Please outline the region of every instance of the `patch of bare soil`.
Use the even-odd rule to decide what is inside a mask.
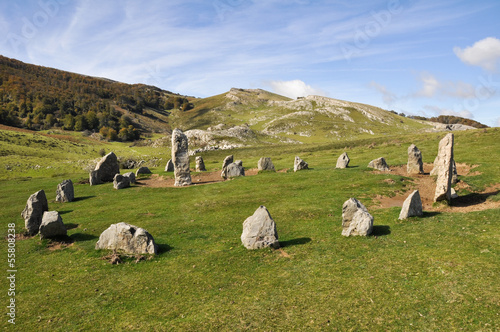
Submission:
[[[412,178],[413,183],[409,191],[401,195],[397,195],[393,197],[377,196],[376,198],[380,203],[380,208],[401,207],[404,201],[413,190],[418,190],[421,197],[423,208],[426,211],[455,212],[463,212],[480,211],[495,208],[500,208],[500,201],[495,201],[487,200],[488,197],[498,194],[500,191],[500,183],[494,185],[481,192],[460,196],[460,190],[466,189],[470,190],[469,186],[464,182],[459,181],[454,187],[460,197],[452,200],[452,205],[448,206],[442,205],[437,207],[433,207],[435,190],[436,186],[435,179],[429,175],[433,167],[432,163],[424,164],[424,174],[407,174],[406,165],[391,167],[391,172],[382,172],[374,171],[378,174],[395,174]],[[479,165],[471,165],[457,163],[457,174],[465,176],[476,176],[481,174],[478,171],[470,172]],[[385,182],[391,183],[392,179],[386,179]]]
[[[137,180],[136,184],[140,186],[155,188],[174,187],[175,181],[173,178],[165,177],[158,174],[153,174],[151,177]],[[216,171],[212,172],[201,172],[197,174],[192,174],[192,185],[202,185],[226,181],[221,176],[221,171]],[[245,170],[245,176],[253,176],[258,174],[258,168],[253,169]]]
[[[51,251],[60,250],[69,247],[73,245],[73,242],[57,241],[52,241],[48,244],[47,248]]]

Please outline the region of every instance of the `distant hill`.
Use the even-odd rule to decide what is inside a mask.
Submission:
[[[2,124],[35,130],[55,128],[78,131],[88,130],[101,133],[111,139],[129,140],[138,139],[140,132],[169,131],[167,117],[173,109],[187,110],[192,107],[191,98],[160,89],[156,87],[140,84],[128,84],[116,82],[108,79],[92,77],[25,63],[20,61],[0,56],[0,123]]]
[[[248,145],[253,142],[270,143],[302,143],[333,142],[355,138],[372,137],[382,135],[395,135],[403,133],[426,131],[437,131],[432,124],[403,117],[373,106],[319,96],[309,96],[295,100],[258,89],[241,89],[233,88],[227,93],[194,101],[194,108],[185,112],[173,111],[170,120],[172,125],[183,129],[190,138],[190,144],[202,147],[231,145],[236,146]]]

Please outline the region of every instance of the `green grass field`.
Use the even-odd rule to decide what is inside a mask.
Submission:
[[[7,272],[7,223],[15,223],[17,233],[22,233],[25,224],[20,215],[30,194],[42,189],[46,191],[50,210],[59,210],[73,243],[53,251],[54,242],[35,237],[16,240],[16,325],[11,327],[4,313],[1,323],[2,328],[22,331],[123,330],[160,331],[250,330],[267,331],[313,330],[364,331],[498,331],[500,327],[500,237],[498,208],[466,213],[425,212],[424,217],[398,221],[399,208],[376,209],[375,194],[390,196],[409,189],[408,181],[395,174],[374,174],[366,166],[370,160],[383,156],[390,165],[405,165],[407,147],[414,142],[422,152],[425,163],[431,163],[436,156],[438,143],[445,133],[379,137],[327,144],[279,145],[250,147],[232,151],[210,151],[202,154],[209,172],[219,168],[225,155],[232,154],[247,168],[255,168],[260,157],[271,157],[277,169],[293,168],[294,155],[298,155],[310,164],[311,170],[298,172],[264,173],[213,184],[180,188],[150,188],[137,186],[117,191],[109,184],[94,186],[75,184],[76,201],[69,203],[54,203],[57,184],[70,177],[74,183],[89,178],[80,161],[98,159],[100,149],[134,157],[163,158],[165,163],[169,156],[168,148],[130,147],[121,143],[101,143],[79,138],[78,142],[38,137],[27,147],[26,142],[34,139],[31,134],[1,131],[0,166],[1,246],[4,250],[4,276],[0,283],[4,312],[9,302]],[[500,129],[455,132],[455,161],[475,165],[479,175],[459,177],[473,189],[479,191],[500,182]],[[93,250],[99,236],[110,224],[123,221],[145,228],[152,234],[161,251],[157,256],[136,263],[134,258],[125,258],[124,264],[114,265],[103,259],[110,252]],[[242,222],[262,204],[267,207],[276,223],[282,250],[247,251],[241,244]],[[375,218],[373,236],[349,238],[341,236],[341,205],[350,197],[358,198]],[[345,150],[351,158],[350,169],[335,170],[336,159]],[[151,169],[157,174],[172,176],[163,171],[163,166]],[[395,179],[395,183],[383,182],[387,178]],[[487,199],[498,201],[498,194]]]

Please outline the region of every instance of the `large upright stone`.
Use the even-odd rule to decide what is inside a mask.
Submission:
[[[368,167],[373,168],[377,170],[384,171],[390,171],[390,169],[385,160],[383,157],[381,157],[371,161],[370,162],[368,165]]]
[[[441,140],[439,144],[438,157],[438,172],[436,182],[436,189],[434,199],[435,202],[443,200],[451,201],[451,188],[453,172],[453,153],[454,137],[453,133],[449,133]]]
[[[172,159],[169,159],[165,167],[165,172],[174,172],[174,165],[172,161]]]
[[[228,155],[230,156],[226,156],[222,164],[222,167],[221,176],[224,179],[228,178],[227,177],[227,168],[232,162],[233,164],[233,155]]]
[[[265,206],[260,206],[254,213],[254,214],[246,219],[243,224],[243,231],[241,237],[242,244],[248,249],[258,249],[268,247],[279,248],[278,235],[276,228],[276,225],[269,212]]]
[[[42,222],[43,215],[45,211],[48,211],[48,204],[44,190],[40,190],[30,196],[28,200],[24,209],[21,214],[25,221],[25,227],[30,235],[36,235]]]
[[[345,236],[366,236],[372,233],[373,225],[373,221],[374,219],[363,204],[354,198],[351,198],[343,204],[342,213],[342,228],[343,226],[342,235]]]
[[[116,174],[113,181],[113,185],[114,189],[118,189],[116,190],[123,189],[129,187],[130,187],[130,177],[119,174]]]
[[[179,129],[175,129],[172,133],[172,161],[174,165],[175,186],[187,186],[192,184],[189,161],[188,146],[188,139],[186,135]]]
[[[423,214],[422,204],[420,195],[418,190],[415,190],[410,194],[404,202],[400,213],[399,218],[401,220],[406,219],[413,216],[422,216]]]
[[[350,161],[350,160],[346,152],[343,152],[339,157],[336,164],[336,168],[338,168],[342,169],[347,168]]]
[[[430,173],[431,176],[437,176],[442,168],[443,164],[440,158],[439,154],[438,154],[435,159],[433,164],[433,168]],[[455,160],[453,158],[452,163],[452,184],[453,184],[457,183],[458,179],[457,169]]]
[[[142,228],[122,222],[115,224],[113,224],[101,234],[97,243],[96,244],[95,249],[103,249],[120,250],[130,254],[156,254],[158,250],[158,246],[156,245],[152,236],[147,231]]]
[[[44,211],[42,222],[39,228],[40,237],[41,239],[58,237],[59,236],[67,236],[67,230],[63,222],[61,217],[57,211]]]
[[[296,156],[294,162],[294,172],[305,169],[308,169],[308,163],[301,159],[300,157]]]
[[[409,174],[424,174],[423,165],[421,151],[413,144],[411,144],[408,149],[408,153],[407,172]]]
[[[101,182],[112,182],[114,178],[115,174],[120,174],[119,164],[118,160],[116,156],[113,152],[110,152],[101,159],[95,168],[98,177]]]
[[[275,168],[273,163],[272,162],[271,158],[267,157],[263,157],[259,159],[258,164],[258,170],[261,171],[275,171]]]
[[[195,159],[196,164],[196,168],[195,168],[197,172],[201,172],[206,171],[206,169],[203,158],[201,156],[197,156]]]
[[[70,202],[74,200],[74,187],[72,182],[69,178],[68,180],[64,180],[62,183],[58,184],[56,192],[56,201],[59,202]]]

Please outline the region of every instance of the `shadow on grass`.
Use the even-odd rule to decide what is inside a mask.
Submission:
[[[358,168],[361,166],[357,165],[353,165],[355,166],[348,166],[345,168]]]
[[[427,218],[435,216],[440,214],[440,212],[433,212],[423,211],[423,216],[422,214],[421,218]]]
[[[374,225],[372,231],[371,235],[374,236],[383,236],[391,234],[390,227],[391,226],[381,225]]]
[[[279,241],[279,244],[281,248],[287,247],[295,245],[302,245],[311,242],[312,240],[311,238],[307,238],[303,237],[305,238],[299,238],[291,240],[285,241]]]
[[[70,236],[74,241],[76,241],[80,242],[93,240],[98,239],[98,237],[94,235],[90,234],[79,233],[75,233]]]
[[[485,203],[489,196],[494,196],[498,194],[499,194],[500,190],[494,190],[494,191],[483,193],[471,193],[451,200],[451,206],[460,207],[466,207],[480,204]]]
[[[75,197],[73,200],[73,202],[76,202],[92,198],[97,197],[95,196],[84,196],[80,197]]]
[[[73,210],[67,210],[63,211],[59,211],[59,213],[58,211],[59,215],[61,215],[73,212]]]
[[[66,224],[64,224],[67,230],[73,229],[78,227],[79,226],[78,224],[68,223]],[[65,213],[67,213],[66,211]],[[61,212],[60,213],[61,215]]]
[[[167,244],[157,244],[158,246],[158,254],[162,254],[167,252],[173,249],[173,247],[172,247]]]

